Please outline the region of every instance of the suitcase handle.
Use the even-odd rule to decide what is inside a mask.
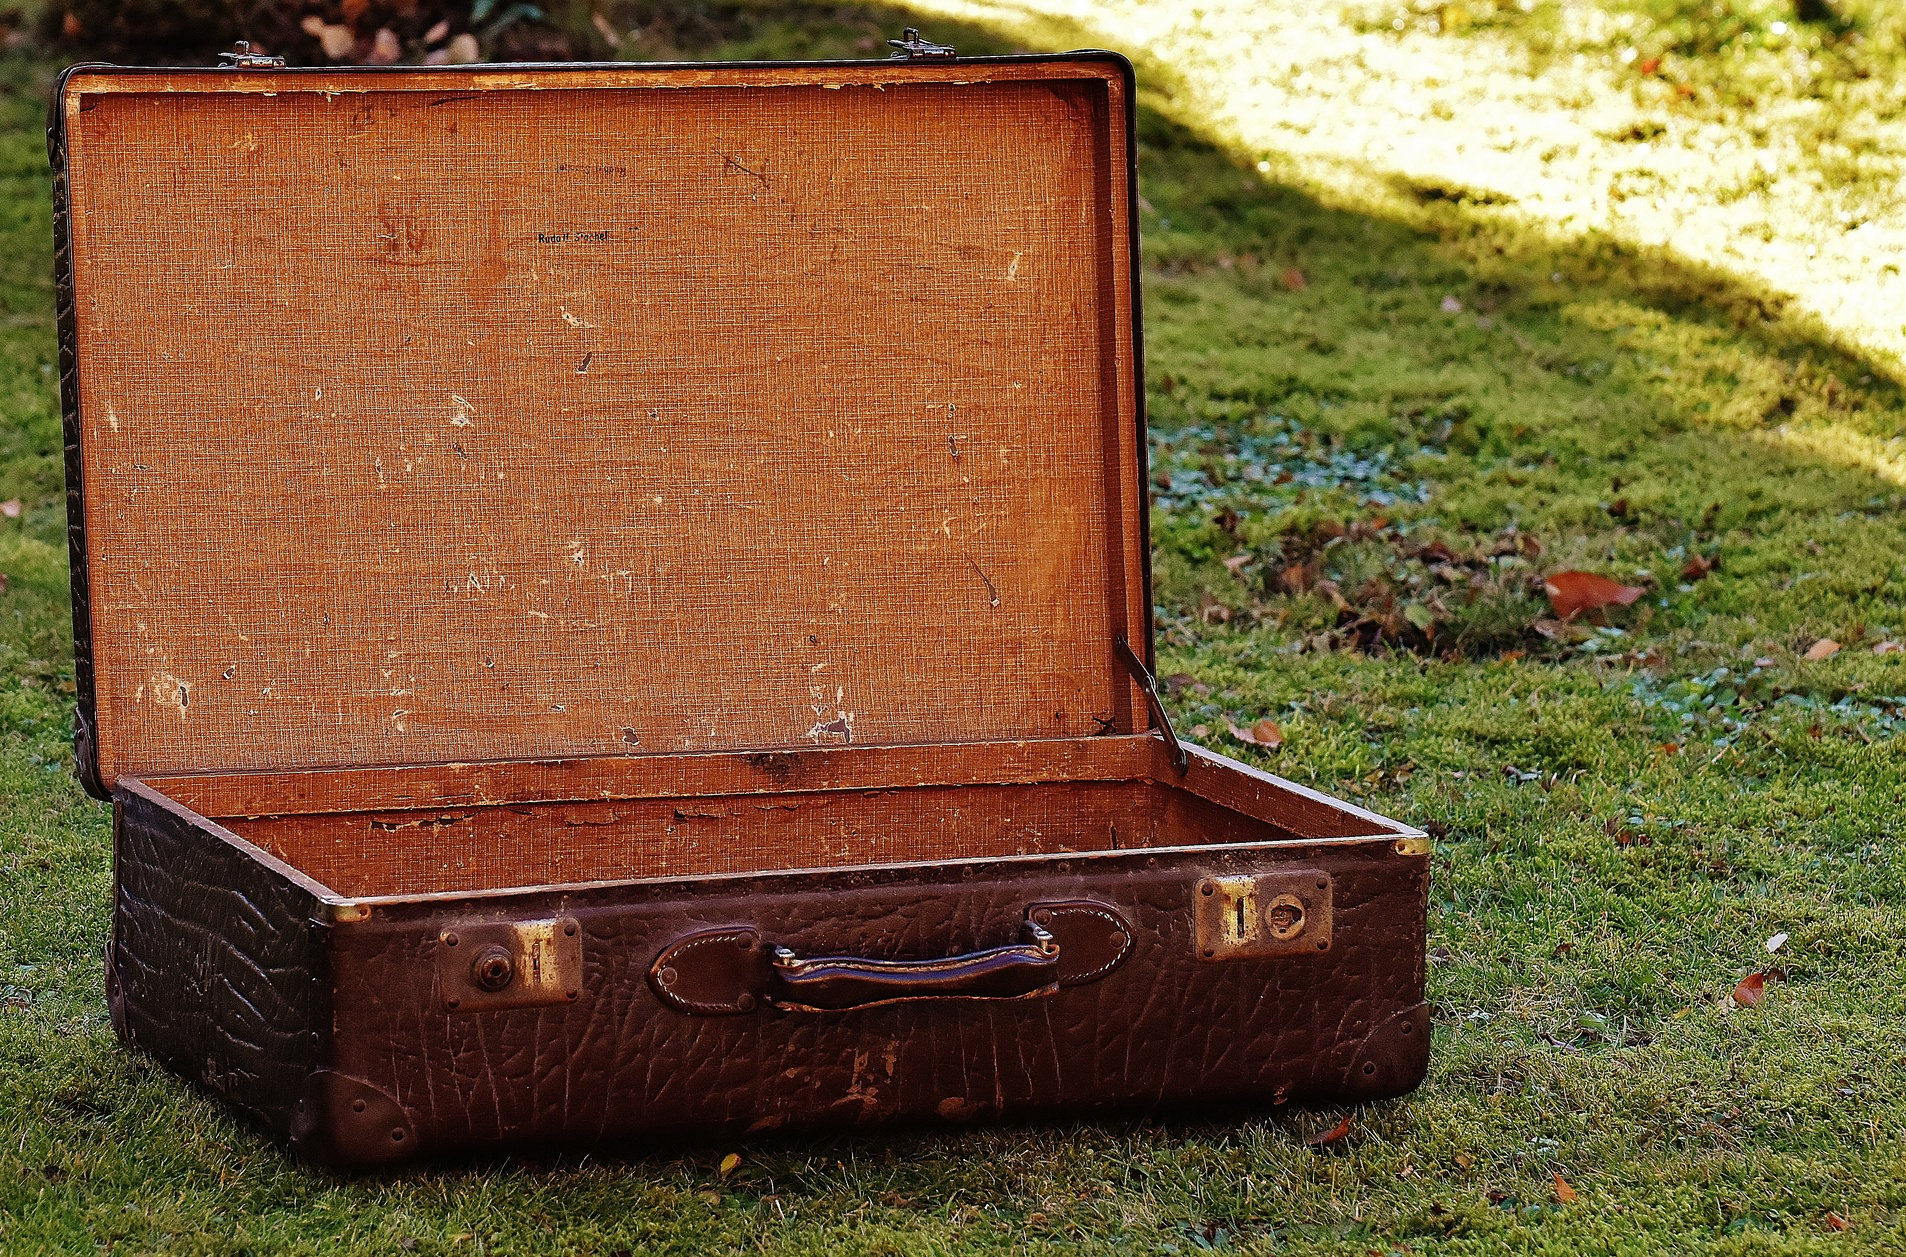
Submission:
[[[937,959],[896,961],[834,955],[804,959],[786,946],[774,946],[751,924],[702,930],[676,939],[661,951],[649,968],[649,986],[662,1003],[678,1012],[696,1016],[743,1015],[766,1008],[789,1012],[830,1013],[917,1000],[960,999],[1012,1000],[1048,996],[1062,988],[1096,982],[1118,968],[1133,950],[1135,935],[1119,911],[1108,903],[1084,899],[1033,903],[1027,910],[1020,943]]]
[[[886,961],[840,956],[802,958],[786,947],[774,947],[770,975],[769,1001],[787,1011],[832,1012],[928,998],[977,999],[1022,999],[1052,994],[1059,989],[1060,945],[1049,931],[1029,919],[1024,924],[1026,942],[927,961]]]

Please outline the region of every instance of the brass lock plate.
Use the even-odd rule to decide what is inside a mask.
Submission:
[[[439,983],[444,1008],[454,1012],[473,1012],[567,1004],[579,999],[582,975],[582,934],[579,923],[571,917],[513,922],[472,922],[447,926],[438,934],[436,952]]]
[[[1333,912],[1332,879],[1319,870],[1286,870],[1270,873],[1204,877],[1194,887],[1193,906],[1197,949],[1202,960],[1217,961],[1312,954],[1328,951],[1332,944]]]

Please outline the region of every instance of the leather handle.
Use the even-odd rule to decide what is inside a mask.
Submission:
[[[805,959],[784,946],[774,946],[754,924],[707,928],[675,939],[657,955],[649,970],[649,987],[664,1005],[686,1015],[746,1015],[766,1009],[810,1013],[837,1012],[907,1001],[966,999],[1008,1000],[1047,996],[1062,988],[1096,982],[1116,970],[1134,950],[1135,934],[1114,906],[1093,900],[1038,901],[1028,907],[1020,943],[937,959],[896,961],[832,955]]]
[[[933,960],[917,961],[886,961],[840,956],[802,958],[786,947],[775,947],[770,972],[769,999],[774,1006],[789,1011],[834,1012],[919,999],[1019,999],[1051,994],[1059,989],[1060,946],[1051,933],[1031,920],[1025,922],[1026,942]]]

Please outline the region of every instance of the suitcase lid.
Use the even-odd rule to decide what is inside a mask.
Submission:
[[[1129,733],[1150,723],[1127,638],[1148,666],[1151,640],[1130,64],[1097,52],[1008,58],[669,66],[166,70],[75,66],[57,91],[51,120],[82,774],[96,794],[133,775],[871,743],[937,743]]]

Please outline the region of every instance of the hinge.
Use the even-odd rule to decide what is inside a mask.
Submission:
[[[1162,703],[1155,678],[1151,671],[1136,654],[1123,636],[1115,636],[1114,641],[1118,656],[1144,693],[1153,719],[1168,746],[1175,767],[1181,775],[1188,773],[1188,755],[1177,737]]]
[[[284,68],[286,64],[285,57],[253,52],[250,41],[241,40],[236,42],[234,50],[218,54],[222,68],[241,69],[271,69]]]
[[[923,39],[916,28],[905,28],[901,39],[887,40],[889,46],[893,48],[892,59],[915,60],[953,60],[956,56],[956,50],[953,46],[940,45]]]

